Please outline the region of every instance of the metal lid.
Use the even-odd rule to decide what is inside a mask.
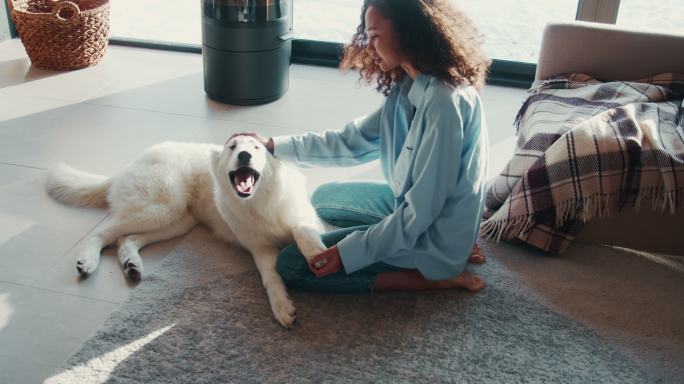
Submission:
[[[280,19],[288,16],[291,8],[291,0],[202,0],[202,10],[205,17],[211,18],[223,23],[243,23],[266,22]]]

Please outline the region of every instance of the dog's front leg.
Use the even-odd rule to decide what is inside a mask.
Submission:
[[[273,313],[277,321],[285,327],[290,328],[293,326],[296,319],[296,310],[287,293],[285,285],[276,269],[276,262],[278,253],[278,249],[260,249],[252,252],[257,268],[261,276],[263,285],[266,290]]]
[[[318,230],[308,225],[297,225],[292,231],[292,233],[298,248],[308,262],[315,256],[326,250],[327,248],[322,241]]]

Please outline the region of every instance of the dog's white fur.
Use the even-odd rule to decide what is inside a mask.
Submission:
[[[274,158],[261,143],[250,136],[235,136],[223,147],[218,145],[168,142],[153,146],[114,177],[109,178],[80,171],[63,164],[58,165],[49,175],[46,185],[49,194],[59,201],[76,206],[109,206],[111,213],[105,223],[82,242],[76,268],[84,276],[93,273],[98,265],[102,248],[113,243],[118,242],[118,258],[127,277],[138,280],[144,271],[138,249],[148,244],[172,238],[186,233],[199,223],[206,225],[218,236],[228,242],[236,241],[251,252],[267,293],[275,317],[284,327],[291,327],[296,319],[296,311],[287,294],[284,283],[276,270],[276,259],[280,249],[294,241],[307,260],[326,249],[319,237],[323,227],[308,199],[304,176],[293,167]],[[248,165],[260,174],[250,196],[241,198],[230,181],[229,174],[244,164],[244,160],[239,164],[238,155],[241,151],[251,154]]]

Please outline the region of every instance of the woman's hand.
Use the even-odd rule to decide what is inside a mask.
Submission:
[[[254,138],[265,146],[268,151],[272,154],[274,153],[274,144],[272,138],[267,138],[257,133],[253,132],[238,132],[240,133],[235,133],[230,136],[226,142],[226,143],[236,136],[249,136]]]
[[[334,245],[321,253],[313,257],[309,263],[309,269],[319,278],[338,272],[342,270],[342,263],[338,248]]]

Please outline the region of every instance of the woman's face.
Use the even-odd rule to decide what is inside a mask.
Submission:
[[[366,51],[374,58],[375,62],[383,72],[390,71],[398,67],[401,63],[401,58],[397,48],[398,46],[394,29],[391,21],[385,17],[376,7],[371,6],[366,9],[365,18],[366,34],[369,40]]]

